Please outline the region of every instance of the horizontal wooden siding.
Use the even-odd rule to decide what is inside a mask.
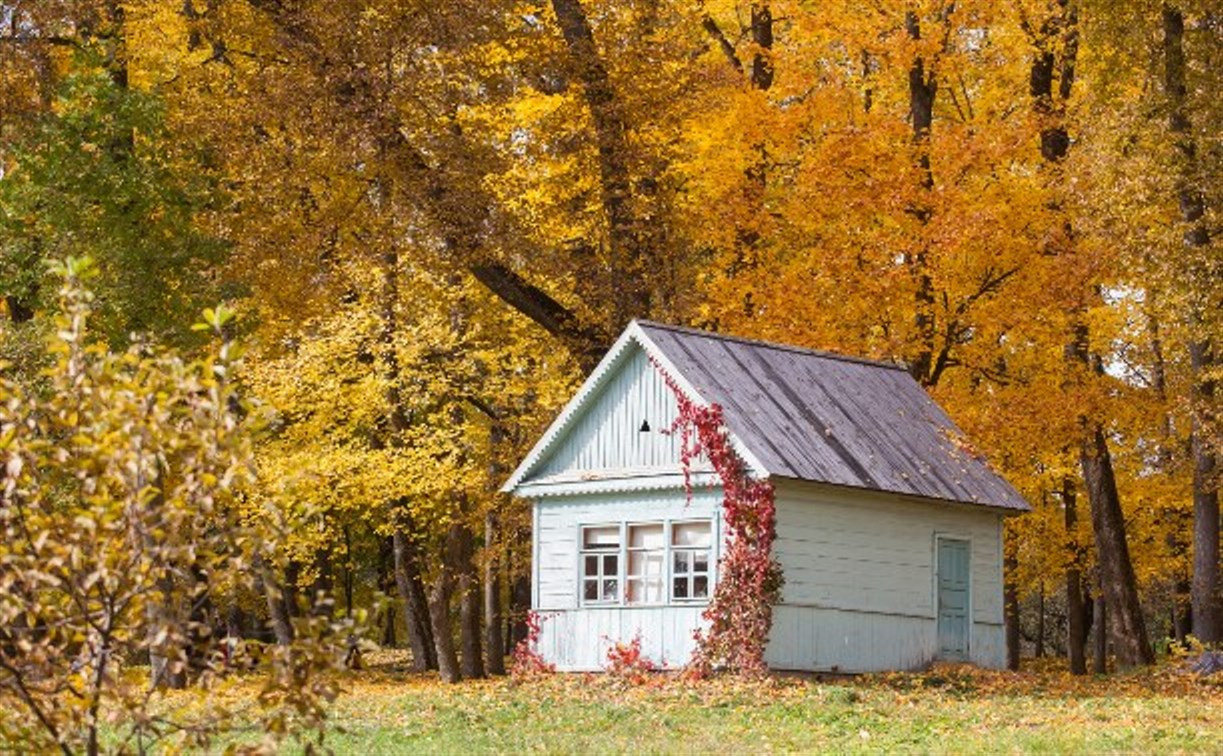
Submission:
[[[928,663],[936,656],[937,638],[934,580],[935,540],[937,535],[965,539],[971,542],[971,661],[992,668],[1003,664],[1002,629],[1002,563],[1000,551],[1000,516],[992,511],[906,499],[891,494],[863,492],[827,486],[788,483],[777,486],[778,538],[774,549],[786,577],[767,656],[772,667],[791,669],[855,671],[914,668]]]

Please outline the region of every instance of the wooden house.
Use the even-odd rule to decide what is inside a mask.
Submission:
[[[778,535],[773,549],[785,578],[765,656],[773,669],[855,672],[919,667],[937,659],[970,661],[990,668],[1004,665],[1002,519],[1029,510],[1025,500],[977,455],[948,417],[902,367],[889,364],[635,320],[627,329],[502,488],[533,502],[533,608],[544,617],[538,651],[560,670],[597,670],[605,666],[608,646],[640,635],[645,655],[668,668],[686,664],[717,578],[718,558],[724,543],[719,483],[707,461],[692,460],[692,495],[685,492],[679,435],[669,433],[678,413],[676,397],[663,376],[697,404],[720,404],[733,445],[753,476],[774,484]]]

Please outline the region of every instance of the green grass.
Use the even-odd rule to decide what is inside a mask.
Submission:
[[[690,685],[670,678],[635,687],[606,677],[560,675],[520,685],[506,680],[445,686],[433,680],[388,672],[365,674],[337,702],[327,744],[339,753],[605,752],[891,751],[988,752],[1167,752],[1223,753],[1223,700],[1218,687],[1159,676],[1079,682],[1055,673],[1021,676],[965,671],[948,680],[938,675],[899,675],[834,683],[782,679],[756,684],[717,682]]]

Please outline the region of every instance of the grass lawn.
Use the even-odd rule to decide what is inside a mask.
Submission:
[[[649,752],[849,751],[1064,752],[1223,752],[1223,684],[1203,682],[1166,665],[1152,672],[1077,681],[1055,667],[1020,673],[986,672],[964,668],[939,668],[923,674],[894,674],[826,682],[786,677],[752,684],[726,681],[689,683],[661,674],[638,686],[605,676],[555,675],[529,681],[491,680],[444,686],[434,678],[404,673],[400,660],[390,655],[346,682],[325,743],[339,753],[576,752],[644,751]]]

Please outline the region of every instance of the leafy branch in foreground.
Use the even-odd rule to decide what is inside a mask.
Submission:
[[[138,344],[119,354],[91,340],[87,325],[94,299],[82,282],[93,273],[90,260],[71,259],[54,267],[62,282],[56,326],[48,347],[52,360],[39,391],[0,377],[0,452],[3,456],[0,530],[0,739],[30,750],[97,753],[101,748],[142,751],[168,737],[196,746],[243,722],[275,740],[291,732],[321,732],[326,704],[337,692],[327,674],[355,637],[354,620],[340,625],[323,616],[301,620],[293,645],[266,650],[213,632],[217,617],[255,589],[259,566],[282,539],[273,518],[246,510],[244,490],[252,479],[251,440],[259,414],[247,411],[229,377],[241,361],[241,348],[222,335],[233,313],[223,308],[206,312],[203,327],[222,337],[218,349],[191,363],[171,352]],[[262,671],[261,708],[238,717],[213,692],[239,669]],[[183,697],[162,695],[169,687],[190,689]],[[148,674],[135,668],[148,662]]]

